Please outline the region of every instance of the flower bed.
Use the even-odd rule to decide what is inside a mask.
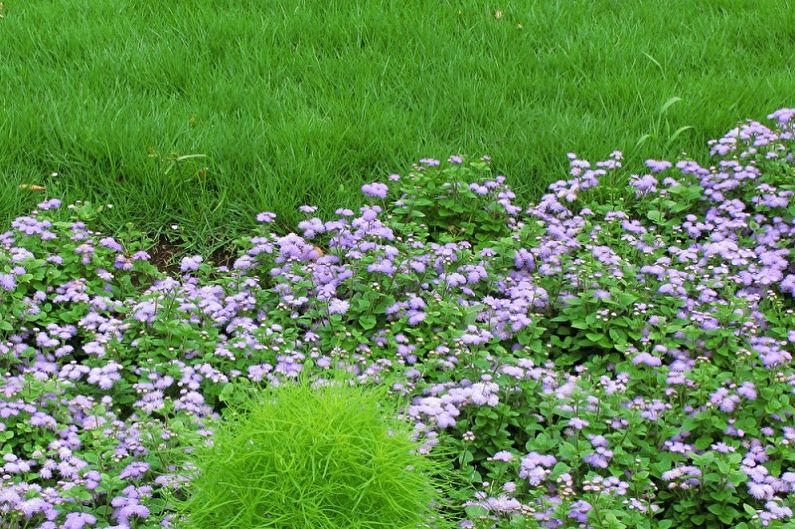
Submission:
[[[713,165],[648,160],[645,173],[630,177],[631,193],[598,187],[600,180],[622,171],[620,152],[594,165],[571,154],[570,178],[554,184],[536,205],[517,206],[503,176],[492,176],[487,159],[422,160],[407,174],[362,187],[373,203],[356,212],[342,209],[331,220],[316,219],[308,206],[299,233],[274,234],[268,212],[231,267],[214,267],[196,256],[183,259],[179,277],[159,273],[135,237],[108,237],[90,230],[92,220],[102,209],[47,200],[0,237],[0,445],[3,455],[0,508],[4,528],[178,527],[170,500],[190,493],[191,448],[208,440],[225,407],[241,400],[252,386],[279,384],[298,377],[322,378],[341,368],[363,385],[387,385],[392,396],[409,401],[403,412],[430,457],[450,456],[458,480],[447,516],[465,527],[782,527],[791,518],[795,484],[795,373],[791,364],[795,330],[795,161],[795,111],[783,109],[771,115],[772,127],[748,121],[711,144]]]

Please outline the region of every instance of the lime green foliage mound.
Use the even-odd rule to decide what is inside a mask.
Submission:
[[[368,529],[372,528],[413,529],[430,520],[436,495],[433,478],[435,462],[415,453],[419,445],[412,439],[406,425],[388,417],[394,416],[394,409],[384,409],[376,394],[365,389],[336,383],[318,388],[292,384],[269,390],[241,413],[235,413],[216,432],[213,446],[195,454],[198,473],[192,484],[190,498],[180,506],[186,515],[186,526],[192,529],[248,528],[303,529]]]

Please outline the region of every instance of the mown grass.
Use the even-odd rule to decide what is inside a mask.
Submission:
[[[633,0],[502,1],[493,2],[405,0],[401,2],[205,0],[138,2],[126,0],[8,0],[0,24],[0,205],[4,221],[34,204],[41,194],[17,189],[20,183],[48,185],[48,193],[115,204],[109,230],[131,221],[153,234],[178,230],[191,250],[210,251],[252,223],[254,212],[276,210],[287,225],[294,223],[296,205],[314,203],[326,212],[358,202],[358,185],[400,170],[420,157],[488,153],[524,199],[530,199],[563,174],[568,150],[596,158],[621,148],[634,160],[693,151],[746,116],[763,116],[778,107],[795,104],[795,76],[790,52],[795,44],[795,5],[789,2],[732,0],[652,2]],[[661,107],[676,100],[662,115]]]

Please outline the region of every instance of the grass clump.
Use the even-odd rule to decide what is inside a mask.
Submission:
[[[304,383],[272,387],[229,415],[226,424],[217,429],[211,446],[196,453],[197,476],[191,483],[189,498],[179,506],[185,515],[185,526],[192,529],[215,528],[335,529],[340,528],[363,529],[377,528],[414,529],[431,520],[437,494],[435,461],[418,454],[419,444],[413,440],[408,425],[393,419],[395,413],[371,390],[336,383],[314,387]]]

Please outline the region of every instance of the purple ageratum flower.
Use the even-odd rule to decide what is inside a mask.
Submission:
[[[568,513],[568,517],[574,520],[580,524],[586,524],[588,520],[588,513],[592,508],[591,504],[583,500],[579,500],[571,505],[570,509]]]
[[[775,496],[775,489],[770,485],[765,483],[751,482],[748,485],[748,493],[753,497],[758,500],[772,500]]]
[[[557,463],[555,456],[540,454],[536,452],[532,452],[521,458],[521,464],[519,473],[519,477],[523,479],[527,479],[530,485],[535,486],[539,486],[549,473],[549,469]]]
[[[467,283],[466,277],[459,273],[456,272],[449,274],[446,278],[448,285],[454,287],[464,285]]]
[[[384,199],[386,198],[388,190],[388,186],[382,183],[376,182],[362,185],[361,190],[364,195],[375,198]]]
[[[789,274],[791,275],[787,275],[779,285],[782,292],[788,293],[795,297],[795,275]]]
[[[492,456],[492,459],[496,461],[506,462],[510,462],[514,459],[514,455],[510,452],[506,450],[501,450],[503,451],[499,451]]]
[[[276,218],[276,214],[271,212],[261,212],[256,215],[256,221],[262,223],[270,223],[274,222]]]
[[[427,315],[425,312],[417,311],[408,311],[409,318],[408,319],[408,324],[413,327],[418,325],[426,319]]]
[[[116,514],[118,520],[122,526],[129,526],[129,518],[133,516],[142,519],[144,519],[148,517],[150,513],[149,509],[143,505],[136,503],[131,503],[120,508]]]
[[[452,164],[456,164],[457,165],[463,163],[463,157],[460,155],[453,155],[448,158],[448,162]]]
[[[67,515],[63,525],[63,529],[82,529],[88,526],[96,524],[96,517],[88,513],[80,512],[81,513],[74,512],[67,514]]]
[[[785,125],[795,118],[795,108],[782,108],[768,115],[767,118],[773,120],[777,120],[780,125]]]
[[[719,442],[711,445],[710,448],[715,451],[721,453],[731,453],[736,451],[736,448],[727,444],[723,442]]]
[[[469,189],[474,193],[480,196],[484,196],[489,194],[489,189],[485,186],[476,183],[473,183],[469,184]]]
[[[316,206],[306,205],[302,205],[298,208],[301,213],[310,214],[314,213],[318,210]]]
[[[576,417],[575,417],[570,420],[568,424],[572,427],[578,430],[581,430],[586,427],[589,426],[590,423],[586,420]]]
[[[792,517],[793,513],[792,509],[780,503],[780,500],[777,499],[766,502],[765,507],[768,510],[759,512],[759,519],[763,527],[767,527],[771,521],[778,520],[788,519]]]
[[[598,289],[594,291],[593,295],[595,299],[602,300],[606,300],[611,298],[609,297],[611,297],[609,292],[603,289]]]
[[[420,163],[428,167],[436,167],[440,165],[440,161],[432,158],[423,158],[419,160]]]
[[[658,180],[653,176],[648,174],[643,176],[633,175],[630,179],[629,185],[636,189],[636,196],[639,197],[657,191]]]
[[[349,302],[345,300],[341,300],[337,298],[332,298],[329,303],[329,314],[343,314],[347,313],[350,307]]]
[[[654,356],[647,352],[643,352],[633,357],[632,363],[636,365],[643,364],[652,367],[658,367],[662,365],[662,361],[658,358]]]
[[[20,503],[17,507],[17,509],[29,518],[38,513],[44,513],[50,510],[51,506],[48,502],[41,498],[31,498]]]
[[[58,209],[62,204],[62,200],[55,198],[41,202],[37,205],[38,209],[45,210]]]
[[[133,479],[138,478],[144,475],[149,470],[150,466],[148,463],[138,461],[131,463],[125,467],[119,475],[120,479],[126,479],[128,478]]]
[[[534,271],[536,266],[535,259],[530,251],[523,248],[519,248],[516,252],[514,256],[514,264],[517,269],[521,270],[525,269],[529,271]]]
[[[751,381],[746,381],[737,389],[737,393],[741,396],[749,400],[754,400],[757,398],[757,394],[755,385]]]
[[[517,500],[501,494],[499,497],[490,497],[482,498],[486,495],[484,492],[480,497],[481,501],[471,502],[466,502],[466,506],[474,505],[479,506],[491,512],[502,512],[507,513],[519,510],[523,505]]]
[[[665,472],[661,476],[664,481],[675,481],[684,478],[689,479],[698,478],[702,475],[701,470],[693,466],[681,466]]]
[[[180,269],[182,272],[194,271],[198,270],[200,265],[203,261],[203,259],[200,255],[196,255],[183,258],[181,262]]]
[[[672,167],[672,163],[668,161],[661,161],[650,159],[645,161],[645,165],[654,173],[658,173],[663,171]]]
[[[105,237],[100,240],[100,245],[106,248],[119,252],[123,250],[121,244],[111,237]]]
[[[7,291],[12,291],[16,288],[17,284],[16,277],[12,274],[0,274],[0,288]]]
[[[394,265],[391,261],[385,259],[380,261],[375,262],[368,265],[367,271],[371,273],[381,273],[390,276],[394,275],[397,270]]]

